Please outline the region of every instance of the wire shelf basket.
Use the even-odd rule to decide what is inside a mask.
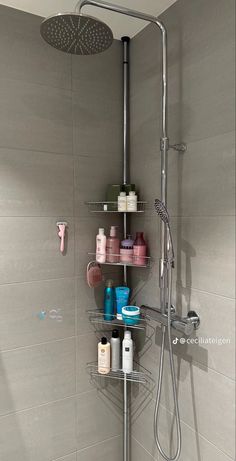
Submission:
[[[99,325],[108,325],[114,327],[114,326],[124,328],[134,329],[141,330],[145,330],[147,325],[145,315],[142,314],[138,323],[134,325],[129,325],[125,324],[123,320],[118,320],[115,315],[111,315],[112,319],[110,320],[105,320],[104,317],[104,312],[99,310],[89,310],[88,313],[89,319],[92,324]]]
[[[98,264],[104,265],[123,266],[145,268],[149,267],[151,264],[151,257],[147,256],[134,256],[128,255],[126,262],[124,255],[116,254],[110,254],[106,256],[106,260],[104,262],[96,261],[100,263]],[[96,260],[96,256],[104,256],[104,255],[91,252],[88,252],[88,255],[93,257],[93,260]]]
[[[126,213],[122,212],[118,211],[118,202],[116,201],[86,201],[85,203],[88,207],[89,211],[95,213]],[[126,211],[127,214],[128,213],[144,213],[146,208],[147,202],[145,201],[138,201],[137,204],[137,211]]]
[[[90,374],[92,378],[97,377],[114,379],[123,381],[126,380],[132,382],[146,384],[149,380],[151,376],[151,373],[150,375],[143,372],[137,371],[135,370],[130,373],[125,373],[121,370],[117,370],[117,371],[110,370],[108,374],[103,374],[99,373],[97,363],[88,363],[87,365],[87,369]]]

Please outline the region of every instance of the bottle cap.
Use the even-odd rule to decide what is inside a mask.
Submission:
[[[107,343],[107,338],[106,337],[102,337],[101,339],[101,343],[104,345],[108,344]]]
[[[128,330],[126,330],[124,334],[124,338],[127,339],[131,339],[131,332]]]
[[[105,230],[103,229],[105,228],[99,228],[99,234],[103,234],[104,235]]]
[[[126,195],[126,192],[120,192],[120,196],[123,197],[127,196]]]
[[[115,338],[119,338],[119,330],[115,329],[112,331],[112,337]]]
[[[114,283],[112,279],[107,279],[106,282],[106,287],[112,288]]]
[[[136,192],[134,191],[129,191],[129,196],[136,196]]]
[[[118,226],[111,226],[110,231],[110,237],[116,237],[117,233],[116,231],[117,227]]]

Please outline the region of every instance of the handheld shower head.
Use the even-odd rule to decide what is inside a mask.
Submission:
[[[171,248],[172,257],[171,259],[172,267],[174,267],[174,249],[172,235],[170,227],[170,220],[168,211],[166,207],[162,201],[158,199],[155,199],[154,205],[155,207],[156,212],[157,212],[161,219],[166,225],[168,232],[168,240],[167,245],[169,246],[170,244]]]
[[[162,201],[158,199],[155,199],[155,207],[156,211],[161,218],[164,223],[168,225],[169,225],[169,215],[168,211],[166,207]]]

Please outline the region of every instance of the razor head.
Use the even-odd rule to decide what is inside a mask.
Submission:
[[[162,201],[158,199],[155,199],[155,204],[154,202],[155,209],[158,214],[164,223],[168,225],[169,223],[169,215],[168,211],[166,207]]]

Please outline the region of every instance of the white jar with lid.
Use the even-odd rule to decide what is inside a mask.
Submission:
[[[126,192],[120,192],[120,195],[118,197],[118,211],[121,212],[126,212],[127,210],[127,199]]]
[[[129,212],[133,212],[137,211],[137,196],[135,192],[136,191],[130,191],[128,196],[127,197],[127,211]]]

